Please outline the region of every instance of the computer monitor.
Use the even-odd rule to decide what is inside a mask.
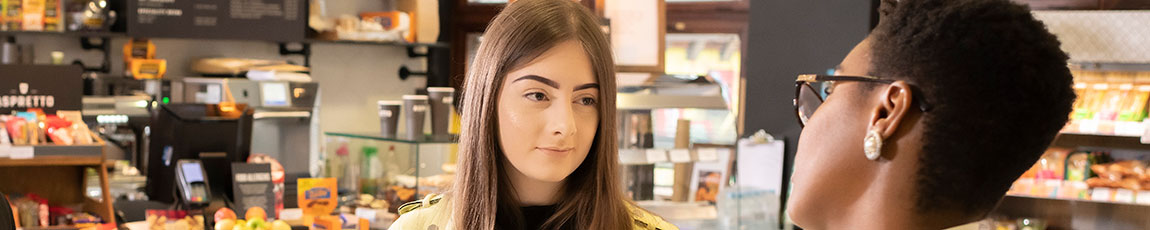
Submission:
[[[177,198],[176,172],[179,160],[186,159],[201,160],[211,192],[211,197],[232,199],[232,191],[231,162],[245,162],[251,150],[252,111],[244,105],[224,106],[209,104],[165,104],[152,115],[148,152],[148,162],[146,192],[150,200],[169,203],[175,202]]]

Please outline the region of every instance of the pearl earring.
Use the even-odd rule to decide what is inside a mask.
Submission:
[[[864,140],[864,150],[866,158],[870,160],[877,160],[881,154],[883,142],[882,138],[878,132],[874,130],[870,130]]]

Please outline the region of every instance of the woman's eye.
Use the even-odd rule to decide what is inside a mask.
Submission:
[[[594,105],[598,102],[593,98],[587,97],[589,98],[583,98],[579,100],[579,103],[583,105]]]
[[[533,92],[525,95],[526,98],[533,101],[544,101],[548,100],[547,96],[544,94],[540,92]]]

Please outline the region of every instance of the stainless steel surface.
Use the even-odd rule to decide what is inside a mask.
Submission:
[[[0,64],[17,64],[18,55],[19,55],[17,47],[18,46],[14,41],[13,37],[7,37],[5,41],[0,45]]]
[[[225,101],[246,104],[254,108],[252,134],[252,153],[264,153],[278,160],[284,166],[286,173],[309,173],[312,168],[312,156],[318,156],[318,120],[316,116],[318,107],[318,83],[306,82],[257,81],[235,78],[184,78],[181,89],[173,89],[173,94],[180,90],[184,102],[213,104]],[[284,106],[267,106],[264,99],[261,84],[287,84],[286,98],[289,102]]]
[[[151,98],[148,96],[86,96],[81,99],[83,107],[82,114],[86,116],[109,115],[144,116],[149,116],[148,108]]]

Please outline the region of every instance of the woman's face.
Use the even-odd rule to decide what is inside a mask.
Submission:
[[[831,93],[806,123],[799,140],[792,178],[793,194],[789,203],[789,216],[798,224],[805,226],[818,226],[817,222],[827,216],[836,215],[839,205],[849,204],[856,200],[873,180],[873,171],[863,151],[863,141],[868,128],[868,122],[873,111],[868,111],[871,94],[866,91],[859,82],[837,82],[832,85]],[[864,40],[852,50],[840,65],[838,75],[866,76],[870,66],[870,50],[868,40]]]
[[[514,168],[508,173],[518,173],[528,178],[543,182],[561,182],[581,164],[588,154],[596,134],[599,123],[599,87],[588,56],[583,50],[581,44],[575,41],[567,41],[558,44],[528,64],[507,74],[503,82],[497,105],[500,145],[506,157]]]

